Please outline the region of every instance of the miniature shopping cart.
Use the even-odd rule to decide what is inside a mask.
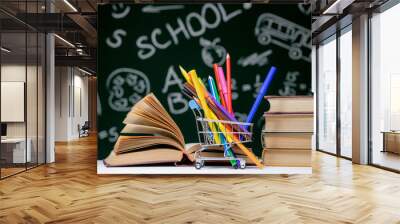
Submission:
[[[233,157],[233,154],[228,153],[230,149],[233,153],[233,146],[238,143],[250,143],[252,140],[252,133],[253,123],[236,122],[223,120],[213,120],[205,118],[204,117],[199,106],[195,101],[190,100],[189,105],[193,112],[195,117],[198,136],[200,145],[201,145],[200,149],[196,151],[194,155],[195,161],[195,169],[201,169],[206,161],[236,161],[235,169],[239,168],[244,169],[246,166],[246,161],[245,157]],[[202,152],[206,150],[212,150],[219,147],[224,149],[224,157],[210,157],[202,156]],[[221,140],[220,143],[216,142],[215,136],[219,136]],[[232,136],[228,139],[225,139],[225,136]],[[219,128],[223,126],[224,132]],[[227,140],[225,142],[221,139]]]

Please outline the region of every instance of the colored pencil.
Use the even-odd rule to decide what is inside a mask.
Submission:
[[[226,106],[225,98],[223,96],[222,88],[221,83],[219,77],[220,79],[219,73],[218,66],[217,64],[213,64],[213,67],[217,83],[217,85],[218,89],[221,102],[224,108],[228,108]]]
[[[215,98],[217,101],[218,102],[220,103],[220,99],[216,85],[214,80],[211,75],[210,77],[209,75],[208,80],[209,86],[212,94]]]
[[[205,114],[205,117],[211,119],[213,119],[212,113],[210,109],[209,109],[205,99],[205,95],[201,85],[199,82],[199,78],[197,76],[196,71],[193,70],[188,73],[191,75],[191,79],[193,83],[199,100],[202,108]],[[217,133],[217,131],[213,123],[209,122],[208,121],[211,131],[214,133]],[[216,143],[218,144],[222,143],[220,141],[219,135],[215,135],[215,134],[213,136]]]
[[[228,111],[232,114],[233,114],[232,97],[232,88],[231,71],[231,61],[229,53],[228,53],[226,57],[226,71],[227,75],[226,79],[227,81],[228,99],[228,103],[227,101],[228,107]]]

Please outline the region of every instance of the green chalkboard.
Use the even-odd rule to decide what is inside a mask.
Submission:
[[[203,79],[212,74],[212,63],[224,63],[228,51],[232,59],[233,107],[237,118],[244,120],[269,69],[273,65],[279,69],[267,94],[284,95],[311,95],[311,31],[311,17],[309,7],[304,5],[229,4],[162,5],[122,4],[99,5],[98,14],[98,88],[99,92],[98,123],[98,158],[103,159],[109,154],[123,126],[122,121],[132,105],[148,93],[153,92],[172,116],[184,134],[186,142],[198,142],[193,115],[188,106],[188,98],[181,93],[183,78],[179,72],[178,64],[189,70],[194,68]],[[261,150],[259,134],[263,124],[262,114],[268,107],[264,101],[255,119],[254,144],[253,148],[258,154]]]

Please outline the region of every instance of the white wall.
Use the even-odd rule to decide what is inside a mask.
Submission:
[[[55,123],[56,127],[55,141],[67,141],[79,138],[78,128],[78,124],[83,125],[88,119],[88,78],[76,68],[68,67],[56,67],[56,76],[55,111]]]

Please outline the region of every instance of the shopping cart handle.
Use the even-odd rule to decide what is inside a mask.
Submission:
[[[189,102],[189,106],[192,110],[197,109],[199,110],[200,108],[198,104],[193,100],[190,100]]]

